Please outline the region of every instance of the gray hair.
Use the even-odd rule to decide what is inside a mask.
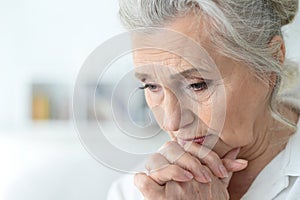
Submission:
[[[283,68],[277,58],[274,58],[274,52],[277,52],[281,44],[274,44],[270,46],[271,39],[276,35],[282,35],[281,27],[292,22],[298,10],[298,0],[119,0],[120,8],[119,12],[121,20],[125,27],[129,29],[159,27],[163,27],[173,20],[189,13],[194,12],[210,19],[209,26],[216,31],[210,39],[217,48],[220,53],[230,58],[247,63],[254,74],[263,81],[269,82],[272,80],[266,80],[265,74],[274,73],[278,76],[273,84],[275,85],[270,98],[270,108],[273,118],[279,121],[295,131],[297,126],[281,115],[278,109],[278,103],[286,103],[281,100],[280,95],[299,75],[299,71],[295,64],[286,60]]]

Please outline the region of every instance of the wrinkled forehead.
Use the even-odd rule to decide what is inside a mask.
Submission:
[[[215,57],[211,57],[211,55],[215,55],[213,51],[211,51],[209,37],[204,34],[196,33],[194,26],[188,28],[182,27],[182,22],[180,27],[172,27],[172,29],[160,29],[136,31],[132,35],[133,57],[135,70],[146,73],[153,72],[157,75],[165,74],[170,75],[191,69],[192,68],[199,69],[203,73],[210,72],[210,73],[218,71],[215,61]],[[207,74],[202,74],[203,76],[207,76]]]
[[[157,77],[161,77],[161,79],[166,79],[167,77],[171,77],[175,79],[185,78],[187,77],[192,78],[194,73],[203,77],[207,77],[212,75],[217,68],[216,68],[215,64],[208,55],[207,53],[204,53],[198,52],[197,56],[192,54],[196,52],[187,53],[187,50],[180,52],[183,54],[179,55],[175,52],[165,51],[167,50],[148,48],[150,49],[140,49],[133,52],[133,58],[135,70],[136,74],[144,74],[144,76],[149,75]],[[184,75],[179,77],[178,74]]]
[[[134,53],[134,57],[135,67],[148,64],[159,64],[163,66],[173,67],[180,71],[182,67],[191,66],[197,67],[199,66],[211,69],[215,67],[215,62],[210,56],[212,48],[211,36],[213,31],[207,23],[202,20],[201,16],[192,12],[183,17],[179,17],[167,23],[161,28],[148,28],[136,30],[131,33],[132,44]]]
[[[139,80],[143,81],[148,80],[164,82],[172,82],[177,80],[184,81],[201,78],[206,79],[215,79],[219,74],[218,72],[214,72],[214,66],[210,66],[206,64],[199,59],[199,61],[196,65],[194,60],[193,64],[187,59],[183,57],[172,52],[154,49],[145,49],[134,52],[133,56],[135,68],[135,75]]]
[[[176,54],[175,52],[171,52],[166,50],[156,49],[150,48],[148,49],[140,49],[133,52],[133,59],[135,67],[148,66],[160,65],[163,66],[176,68],[179,70],[183,67],[191,66],[192,64],[188,59]]]

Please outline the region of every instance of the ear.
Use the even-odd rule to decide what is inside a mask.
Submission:
[[[274,45],[279,45],[279,48],[273,53],[273,57],[277,60],[283,65],[283,64],[285,60],[286,50],[283,38],[281,37],[283,36],[277,35],[273,37],[270,42],[268,46],[271,47]]]
[[[273,57],[282,65],[283,65],[285,61],[286,51],[285,44],[283,39],[282,36],[278,35],[275,35],[271,40],[268,46],[269,46],[270,49],[273,45],[277,46],[278,44],[278,47],[274,53],[273,51]],[[270,78],[271,82],[270,80],[269,86],[272,88],[274,88],[277,81],[277,76],[275,72],[271,73]]]
[[[273,71],[270,75],[269,83],[269,87],[273,89],[276,85],[277,81],[277,74],[274,72]]]

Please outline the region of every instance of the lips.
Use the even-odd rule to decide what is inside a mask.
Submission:
[[[204,141],[206,138],[206,136],[202,136],[204,137],[197,138],[193,140],[192,141],[198,144],[202,145]]]
[[[202,145],[207,137],[208,136],[201,136],[203,137],[199,137],[190,139],[183,139],[177,138],[178,143],[182,145],[184,145],[188,142],[194,142],[200,145]]]

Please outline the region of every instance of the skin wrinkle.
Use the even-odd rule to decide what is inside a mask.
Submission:
[[[280,30],[280,25],[286,25],[292,21],[298,8],[298,0],[277,1],[276,0],[265,3],[261,1],[254,2],[244,1],[202,1],[153,1],[149,2],[132,0],[120,1],[120,17],[125,26],[130,29],[152,27],[167,27],[175,20],[183,17],[191,13],[199,16],[203,16],[203,22],[210,20],[209,25],[219,33],[212,37],[219,38],[215,40],[217,47],[225,47],[224,55],[240,60],[244,60],[249,63],[253,63],[252,67],[259,66],[263,63],[267,66],[267,70],[276,72],[281,78],[285,78],[288,73],[296,70],[294,65],[290,63],[285,63],[285,68],[289,68],[289,72],[281,70],[281,66],[270,58],[266,59],[274,49],[267,48],[267,42],[276,34],[281,34]],[[296,125],[286,119],[278,112],[274,102],[278,99],[278,93],[277,91],[272,94],[272,101],[271,105],[272,115],[287,126],[295,130]],[[230,42],[226,44],[217,43],[217,40]],[[249,27],[251,27],[251,31],[254,35],[249,35]],[[244,48],[250,49],[250,54],[246,52]],[[262,67],[255,69],[262,72]],[[262,33],[266,33],[266,36],[260,37]],[[159,12],[152,12],[158,8]],[[196,21],[186,22],[191,24]],[[252,44],[249,44],[243,40],[246,40]],[[229,30],[230,34],[226,34]],[[210,35],[213,32],[209,31]]]
[[[270,55],[277,55],[282,58],[282,49],[277,51],[276,47],[268,49],[268,43],[278,33],[279,43],[283,48],[283,41],[281,37],[280,22],[284,21],[283,17],[289,17],[290,22],[296,12],[295,0],[280,1],[276,0],[267,1],[268,5],[261,1],[239,1],[233,0],[227,1],[211,0],[197,1],[174,1],[143,1],[126,0],[120,10],[121,18],[129,28],[163,27],[176,28],[207,48],[214,61],[219,59],[218,63],[226,90],[226,101],[219,92],[218,87],[214,88],[216,99],[213,103],[199,101],[202,107],[196,111],[189,113],[183,110],[185,114],[195,119],[193,125],[199,122],[203,125],[200,129],[205,130],[204,125],[209,124],[208,120],[201,121],[211,111],[210,104],[221,105],[226,102],[227,109],[225,126],[218,142],[213,150],[220,156],[235,146],[241,145],[243,147],[238,157],[244,157],[249,160],[249,165],[246,170],[234,174],[229,185],[230,200],[240,199],[246,191],[259,172],[284,148],[288,138],[295,130],[297,121],[299,116],[283,105],[276,108],[279,93],[275,89],[271,92],[274,87],[270,80],[284,80],[278,83],[278,87],[284,85],[294,77],[286,75],[295,70],[294,66],[279,59],[273,59]],[[178,198],[187,199],[193,199],[193,195],[188,196],[188,188],[182,191],[178,185],[171,181],[176,187],[171,188],[175,194],[177,189]],[[163,113],[166,105],[160,106],[160,101],[154,102],[159,98],[149,94],[149,90],[146,90],[147,104],[158,103],[154,105]],[[193,131],[192,126],[187,126],[183,132],[188,135]],[[184,52],[184,43],[174,40]],[[168,130],[170,136],[176,139],[174,131]],[[276,76],[268,79],[270,74],[264,75],[273,71]],[[160,122],[167,116],[163,115],[156,119]],[[232,63],[217,54],[231,58]],[[218,192],[213,192],[214,199],[218,199]],[[205,193],[208,191],[202,188],[199,193]],[[177,126],[170,125],[169,129],[173,129]],[[143,54],[142,58],[147,58],[147,54]],[[252,77],[257,72],[258,78]],[[246,71],[247,66],[253,70]],[[230,70],[237,67],[241,70]],[[192,18],[194,14],[200,17]],[[165,96],[160,96],[162,102]],[[174,68],[181,70],[180,66]],[[278,12],[276,17],[273,12]],[[283,13],[287,9],[289,13]],[[279,128],[273,131],[273,127]],[[213,41],[208,40],[210,36]],[[277,114],[278,110],[283,111]],[[162,54],[158,53],[158,58]],[[266,78],[265,82],[260,82]],[[222,192],[227,192],[225,188]],[[202,21],[203,26],[199,25]],[[192,14],[188,15],[190,10]],[[272,110],[272,116],[269,115]],[[139,5],[141,1],[143,5]],[[289,23],[285,22],[281,25]]]
[[[271,116],[268,107],[268,100],[270,96],[272,88],[269,88],[269,85],[262,82],[252,73],[245,63],[239,62],[225,57],[214,51],[209,48],[205,48],[217,65],[222,78],[226,93],[226,105],[227,109],[224,126],[218,142],[213,150],[221,157],[234,148],[238,147],[242,147],[239,157],[250,161],[247,169],[241,172],[235,173],[229,186],[229,192],[238,199],[235,195],[240,196],[245,193],[252,182],[257,175],[269,161],[273,159],[285,146],[286,142],[281,145],[276,145],[293,132],[285,131],[279,134],[274,138],[274,134],[269,131],[270,127],[273,127],[278,124]],[[153,52],[149,51],[136,51],[134,54],[134,62],[137,69],[141,60],[144,64],[148,62],[157,63],[161,64],[162,70],[166,66],[178,71],[182,71],[186,68],[183,59],[162,51]],[[182,132],[191,136],[195,136],[189,131],[193,130],[191,126],[197,126],[198,121],[205,125],[210,125],[212,105],[208,102],[199,102],[198,108],[201,112],[198,113],[193,110],[190,115],[197,120],[188,127],[184,128]],[[168,132],[171,138],[176,140],[177,135],[175,133],[178,129],[180,130],[182,124],[171,124],[168,128],[160,122],[164,122],[164,118],[169,118],[170,122],[176,122],[178,118],[174,121],[174,115],[163,113],[160,114],[153,112],[159,124],[164,130]],[[145,91],[146,100],[151,109],[154,105],[159,107],[159,100],[163,101],[167,93],[169,98],[173,96],[168,94],[173,92],[169,91],[163,87],[164,96],[158,97],[162,99],[156,99],[157,97],[148,90]],[[194,30],[190,30],[185,27],[185,20],[192,21],[195,19],[191,19],[189,15],[186,19],[177,20],[172,28],[185,34],[190,37],[202,37],[194,35]],[[165,112],[167,104],[161,104],[160,111]],[[159,78],[162,73],[156,67],[155,73]],[[221,99],[217,98],[214,106],[218,105],[222,107],[222,103],[218,104]],[[210,42],[205,42],[204,48]],[[170,72],[169,68],[163,73]],[[218,94],[217,87],[214,93]],[[199,126],[202,130],[205,126]],[[204,37],[207,41],[206,33]],[[240,191],[235,191],[237,187]],[[213,109],[219,109],[218,107]]]
[[[167,59],[170,57],[172,56],[167,57],[164,61],[163,59],[164,64],[169,64],[169,65],[173,63],[170,61],[176,61],[176,59],[171,58],[173,59]],[[179,63],[184,63],[179,61],[177,62],[173,65],[171,66],[174,66],[178,64]],[[151,55],[155,55],[152,53],[148,54]],[[137,65],[139,65],[138,63]],[[184,64],[183,66],[185,66]]]

